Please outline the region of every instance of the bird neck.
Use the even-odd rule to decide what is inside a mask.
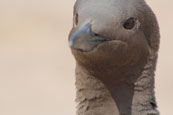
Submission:
[[[112,96],[109,90],[108,90],[103,82],[90,74],[89,74],[84,70],[77,66],[76,69],[76,87],[77,91],[76,96],[76,102],[78,103],[77,108],[77,115],[120,115],[119,112],[118,108],[112,97]]]
[[[78,104],[77,109],[77,115],[159,115],[158,111],[156,109],[156,104],[154,94],[154,75],[151,71],[147,70],[146,72],[145,69],[142,73],[138,74],[132,74],[127,76],[112,74],[117,78],[125,78],[125,81],[124,79],[120,79],[112,80],[114,79],[106,80],[101,79],[96,74],[96,76],[82,68],[77,65],[76,70],[76,80],[77,96],[76,100]],[[105,75],[107,79],[110,76],[106,75]],[[150,72],[150,76],[146,76],[149,74]]]

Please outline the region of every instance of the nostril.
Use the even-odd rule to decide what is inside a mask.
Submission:
[[[95,33],[94,34],[96,37],[101,36],[99,34]]]

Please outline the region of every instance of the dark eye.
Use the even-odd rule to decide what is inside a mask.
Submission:
[[[132,17],[128,19],[127,19],[123,26],[125,29],[131,29],[135,26],[136,22],[136,19]]]
[[[78,13],[76,13],[74,18],[74,22],[76,26],[78,23],[78,17],[79,17]]]

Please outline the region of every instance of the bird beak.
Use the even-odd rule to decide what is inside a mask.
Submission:
[[[72,48],[76,47],[75,46],[75,42],[76,43],[82,40],[82,38],[86,37],[84,38],[87,39],[89,37],[91,37],[92,30],[91,29],[91,24],[89,23],[85,25],[72,35],[69,42],[69,46]]]
[[[108,41],[108,39],[106,39],[100,36],[92,31],[92,24],[90,23],[88,23],[82,27],[74,33],[72,35],[69,40],[69,46],[73,49],[75,49],[83,51],[91,51],[93,49],[99,44],[103,42]]]

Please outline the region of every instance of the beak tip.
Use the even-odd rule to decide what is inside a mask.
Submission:
[[[73,43],[70,39],[69,44],[70,48],[72,48],[73,44]]]

